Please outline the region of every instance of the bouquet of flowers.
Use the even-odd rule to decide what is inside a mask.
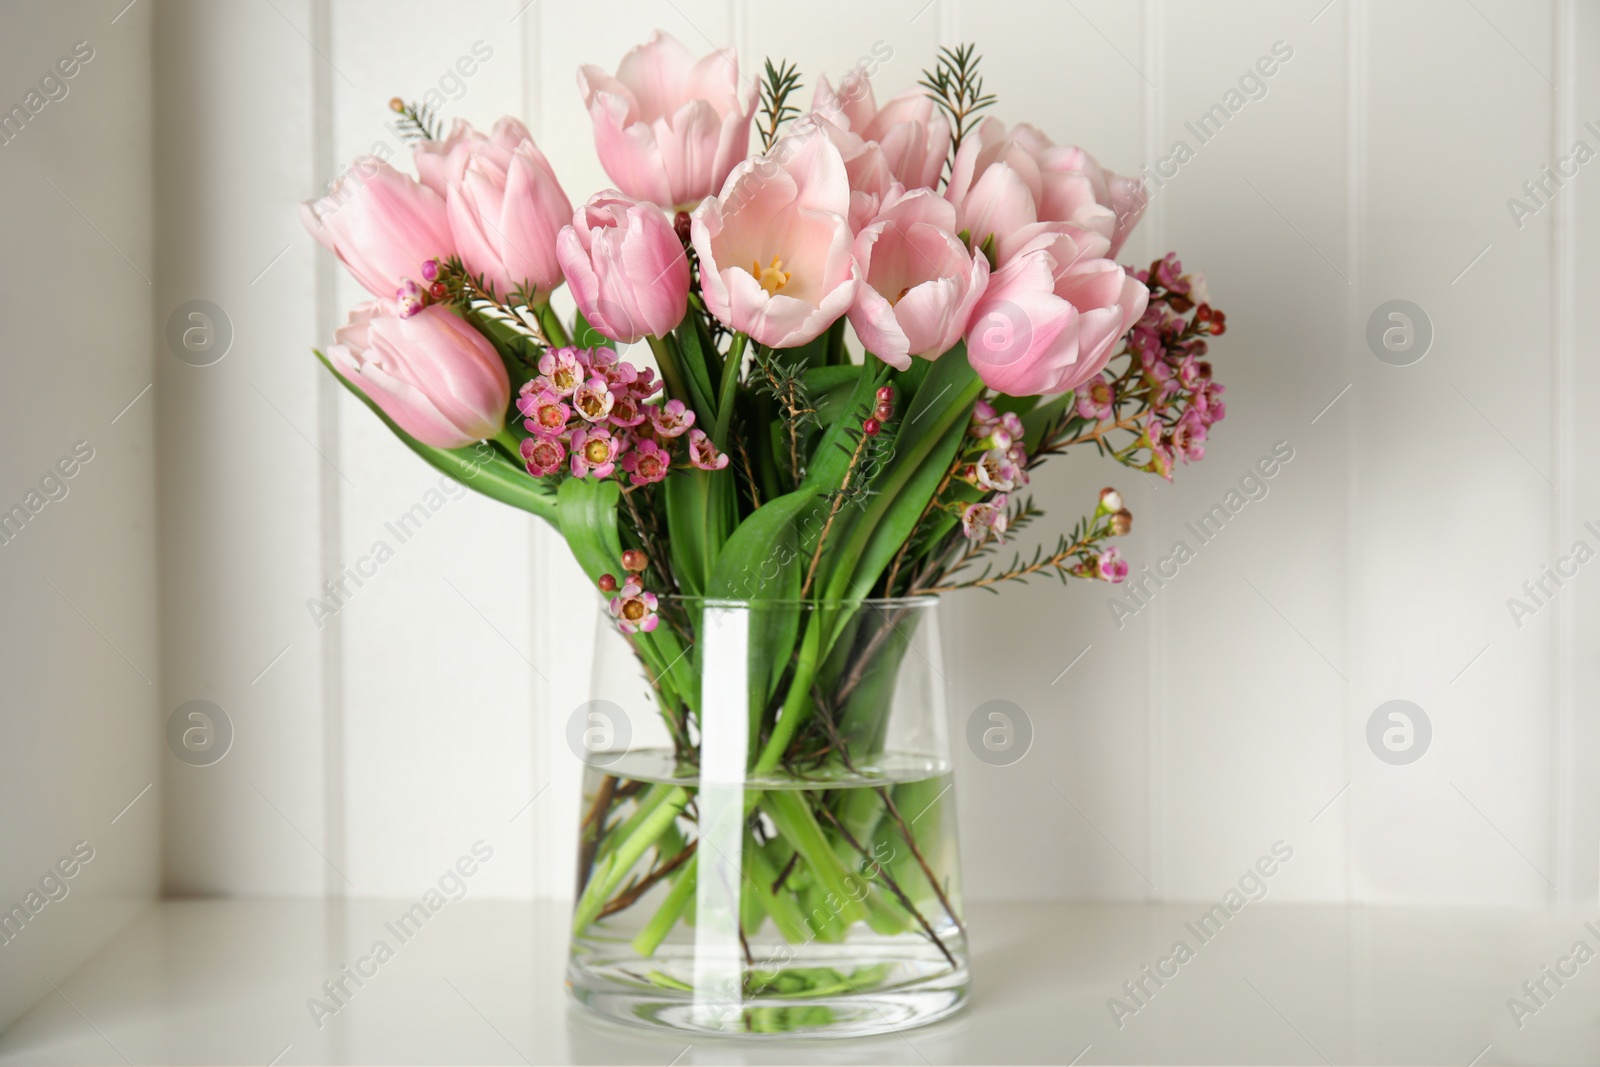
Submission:
[[[993,118],[973,47],[942,51],[917,87],[879,105],[865,68],[817,85],[807,111],[796,69],[769,61],[754,82],[722,51],[699,59],[659,32],[610,72],[586,65],[577,77],[603,167],[615,184],[574,209],[551,164],[516,118],[501,118],[487,134],[396,98],[418,178],[366,156],[303,212],[307,227],[376,298],[354,309],[322,362],[414,452],[465,485],[555,524],[638,658],[672,745],[656,778],[594,772],[587,782],[574,936],[597,939],[622,928],[637,966],[694,914],[696,769],[703,740],[701,635],[708,606],[736,604],[751,612],[745,871],[752,884],[741,941],[766,923],[786,941],[841,941],[852,926],[923,939],[955,968],[962,927],[952,876],[901,810],[944,810],[927,783],[874,780],[891,690],[920,598],[1042,576],[1121,582],[1129,567],[1112,543],[1133,521],[1115,489],[1055,541],[1002,563],[996,549],[1041,515],[1026,489],[1034,467],[1069,450],[1090,448],[1122,465],[1171,478],[1175,464],[1199,459],[1224,406],[1206,351],[1226,319],[1172,254],[1136,270],[1114,260],[1145,206],[1140,182],[1109,172],[1085,151]],[[861,989],[874,974],[751,969],[743,990],[820,995],[842,980]],[[664,968],[631,976],[672,990],[691,980]],[[577,308],[567,319],[550,302],[564,284]],[[863,789],[792,788],[794,783],[850,780]],[[816,924],[818,893],[840,904]],[[870,866],[860,894],[847,879]]]

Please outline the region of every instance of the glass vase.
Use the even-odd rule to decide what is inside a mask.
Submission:
[[[902,1029],[949,1016],[965,1002],[969,981],[936,598],[832,602],[661,599],[652,629],[625,635],[607,615],[597,645],[594,698],[574,719],[574,745],[585,761],[568,985],[577,1000],[601,1015],[636,1024],[701,1033],[856,1036]]]

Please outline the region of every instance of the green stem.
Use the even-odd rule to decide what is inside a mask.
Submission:
[[[582,895],[575,910],[573,925],[574,935],[582,934],[595,919],[603,906],[647,849],[659,839],[688,802],[688,794],[680,786],[665,791],[665,798],[646,815],[627,836],[619,835],[620,842],[608,865],[592,879]]]
[[[521,457],[521,439],[517,435],[509,422],[501,431],[494,436],[494,440],[506,448],[512,457]]]
[[[559,348],[572,345],[572,339],[557,313],[546,303],[540,305],[535,311],[547,339]]]
[[[752,776],[761,777],[773,771],[781,761],[788,746],[805,715],[810,699],[810,691],[816,671],[822,628],[818,621],[821,611],[811,611],[808,618],[792,681],[780,713],[767,743],[753,769]]]
[[[633,949],[643,957],[652,956],[659,945],[679,919],[693,897],[697,886],[697,868],[698,854],[688,860],[678,874],[661,906],[645,927],[637,934],[632,943]]]
[[[723,368],[712,443],[720,451],[725,450],[732,421],[740,372],[744,351],[748,342],[748,336],[738,332],[734,337]]]
[[[763,795],[762,804],[785,839],[799,851],[823,888],[838,901],[837,913],[844,926],[866,918],[866,908],[852,888],[861,889],[863,883],[844,868],[804,799],[794,790],[775,790]],[[848,881],[855,881],[855,887],[849,886]]]
[[[692,396],[688,389],[680,362],[667,340],[651,335],[647,340],[660,368],[668,397],[690,404]]]
[[[778,875],[764,849],[747,842],[746,867],[750,876],[756,883],[761,901],[782,936],[790,943],[805,942],[809,937],[804,915],[792,891],[782,887],[774,893],[772,886]]]

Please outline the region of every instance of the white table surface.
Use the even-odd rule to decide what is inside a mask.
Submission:
[[[989,904],[970,908],[975,994],[964,1013],[942,1024],[864,1041],[751,1042],[656,1035],[601,1023],[570,1006],[562,985],[567,914],[561,905],[465,900],[446,906],[319,1029],[306,1005],[324,981],[367,950],[403,903],[270,900],[167,901],[153,906],[0,1037],[0,1063],[270,1064],[347,1063],[619,1064],[852,1063],[1067,1063],[1575,1065],[1600,1064],[1600,958],[1583,965],[1518,1029],[1505,1002],[1582,939],[1600,950],[1600,940],[1576,917],[1441,909],[1250,904],[1205,946],[1184,928],[1204,906]],[[1116,1026],[1106,1001],[1181,938],[1198,950],[1139,1012]]]

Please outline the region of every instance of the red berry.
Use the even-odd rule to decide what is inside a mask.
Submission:
[[[863,432],[869,436],[875,436],[881,431],[881,422],[876,418],[867,418],[863,424]]]
[[[876,405],[874,412],[874,417],[881,422],[886,422],[893,418],[894,410],[892,403],[886,401],[882,401]]]
[[[442,282],[434,282],[430,287],[429,291],[431,296],[436,300],[442,300],[446,298],[448,294],[448,287]]]
[[[608,573],[602,575],[598,581],[598,585],[601,591],[607,593],[614,593],[618,587],[617,579],[612,575]]]
[[[893,387],[886,385],[877,390],[877,400],[885,402],[892,402],[895,396]]]
[[[622,553],[622,565],[628,571],[635,574],[643,572],[649,565],[648,557],[643,551],[636,549],[628,549]]]

